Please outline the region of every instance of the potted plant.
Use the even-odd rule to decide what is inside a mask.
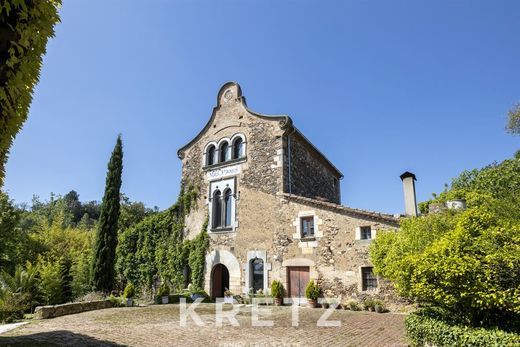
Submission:
[[[158,293],[158,297],[162,298],[161,299],[162,304],[167,304],[169,303],[169,299],[170,289],[167,283],[165,282],[163,282],[160,287]]]
[[[374,307],[374,311],[378,313],[382,313],[385,312],[386,308],[385,310],[384,303],[380,300],[375,300],[373,301]]]
[[[375,304],[373,299],[366,299],[363,303],[364,309],[371,312],[375,310],[374,309]]]
[[[346,306],[348,306],[348,308],[352,311],[360,311],[360,308],[357,302],[355,301],[349,301]]]
[[[228,303],[233,304],[234,302],[233,293],[227,288],[225,288],[224,295],[224,303]]]
[[[190,297],[193,302],[199,298],[203,298],[204,300],[208,300],[209,298],[208,294],[204,291],[201,289],[192,289],[190,292]]]
[[[133,284],[132,283],[128,283],[124,290],[124,296],[126,299],[126,306],[129,307],[133,306],[133,298],[135,295],[135,288]]]
[[[318,307],[317,306],[317,300],[319,296],[320,292],[319,288],[317,284],[315,284],[314,280],[311,280],[307,285],[306,290],[305,292],[309,307],[314,308]]]
[[[284,288],[282,283],[280,281],[274,280],[271,285],[271,294],[274,298],[275,304],[276,306],[280,306],[283,305]]]

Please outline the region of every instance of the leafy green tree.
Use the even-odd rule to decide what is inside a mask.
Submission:
[[[520,104],[516,104],[508,113],[508,119],[506,127],[506,129],[509,133],[518,135],[519,133],[520,135]]]
[[[59,22],[58,8],[61,4],[61,0],[5,0],[0,3],[0,136],[0,188],[3,184],[4,167],[12,141],[21,128],[27,117],[34,87],[38,81],[43,56],[46,51],[47,40],[54,35],[54,25]]]
[[[22,237],[18,224],[20,219],[20,214],[6,194],[0,191],[0,269],[7,269],[11,272],[13,271],[18,259],[18,256],[20,241]]]
[[[155,213],[155,211],[149,208],[147,208],[143,202],[132,202],[123,192],[121,195],[121,207],[119,220],[118,225],[120,231],[125,230],[135,225],[143,220],[147,216],[151,214]]]
[[[369,248],[375,272],[393,282],[400,295],[424,305],[441,308],[449,319],[471,325],[499,325],[520,328],[520,159],[508,159],[501,163],[495,163],[479,170],[466,171],[453,181],[452,187],[439,195],[436,201],[443,201],[456,195],[466,198],[468,208],[464,211],[449,211],[439,214],[428,214],[415,218],[402,219],[399,232],[381,232]]]
[[[61,288],[61,298],[62,302],[71,302],[73,298],[73,293],[72,288],[73,278],[71,270],[72,266],[71,260],[67,257],[62,257],[60,264]]]
[[[38,272],[40,279],[40,285],[43,302],[48,305],[63,304],[62,289],[63,285],[61,268],[60,264],[62,259],[46,259],[40,256],[37,263]]]
[[[92,268],[92,282],[94,289],[108,292],[113,289],[115,278],[115,256],[117,241],[118,224],[120,209],[120,189],[122,181],[123,155],[121,136],[118,136],[115,147],[112,153],[108,166],[108,171],[106,181],[105,192],[102,203],[100,217],[93,251]]]

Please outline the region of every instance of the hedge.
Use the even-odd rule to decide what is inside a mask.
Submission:
[[[496,329],[473,328],[461,326],[451,325],[437,319],[417,314],[410,314],[405,321],[406,330],[408,338],[412,346],[425,346],[448,347],[458,346],[463,347],[467,346],[476,347],[497,347],[520,346],[520,334],[515,333],[511,333]]]

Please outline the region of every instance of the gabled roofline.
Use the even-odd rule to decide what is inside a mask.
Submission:
[[[202,130],[189,142],[177,151],[178,158],[182,160],[184,151],[196,142],[210,127],[215,117],[216,113],[222,106],[219,105],[223,92],[233,85],[237,87],[237,93],[235,100],[239,101],[249,113],[262,119],[278,121],[280,128],[290,134],[292,130],[299,135],[325,162],[333,171],[335,171],[339,178],[341,180],[344,176],[334,164],[310,141],[294,126],[291,117],[287,115],[267,115],[256,112],[248,108],[246,98],[242,95],[242,91],[240,86],[237,82],[231,81],[224,84],[220,89],[217,95],[217,106],[214,107],[210,118]]]
[[[307,139],[303,133],[293,126],[295,132],[321,157],[323,158],[325,162],[329,165],[332,170],[336,172],[339,177],[339,179],[343,179],[345,177],[344,176],[340,170],[320,151],[311,141]]]
[[[178,150],[177,153],[179,159],[183,159],[183,155],[184,151],[201,138],[204,133],[209,129],[216,115],[216,113],[221,107],[219,104],[222,94],[230,85],[236,85],[238,93],[235,99],[243,105],[247,112],[260,118],[268,120],[277,120],[281,129],[291,128],[292,124],[292,120],[289,116],[285,115],[267,115],[256,112],[248,108],[247,104],[246,99],[242,94],[241,88],[239,84],[235,82],[231,81],[226,83],[221,87],[217,96],[217,106],[214,107],[210,118],[202,130],[189,142]]]

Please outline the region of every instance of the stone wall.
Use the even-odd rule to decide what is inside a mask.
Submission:
[[[34,319],[46,319],[53,318],[66,315],[79,313],[87,311],[109,308],[113,307],[112,303],[108,300],[100,300],[98,301],[82,302],[62,304],[60,305],[40,306],[36,307],[34,314]]]
[[[290,181],[290,189],[286,189],[285,192],[311,198],[322,198],[335,203],[340,203],[339,175],[325,163],[323,158],[300,136],[297,133],[290,135],[290,171],[288,181]],[[289,165],[289,160],[286,164]]]
[[[341,297],[345,300],[350,299],[362,299],[367,296],[378,297],[388,302],[398,301],[391,289],[384,281],[380,281],[379,287],[376,291],[364,292],[361,287],[361,267],[371,266],[368,249],[371,241],[355,239],[356,228],[362,226],[371,226],[377,232],[385,229],[394,230],[399,222],[391,216],[360,211],[309,199],[303,202],[299,199],[293,199],[282,194],[274,195],[247,189],[242,189],[240,206],[242,210],[239,227],[236,232],[221,234],[210,234],[211,250],[226,250],[235,257],[242,268],[240,287],[236,286],[232,291],[237,292],[247,292],[249,285],[246,273],[248,263],[247,252],[258,251],[265,252],[268,271],[268,285],[274,280],[280,280],[287,289],[287,268],[284,264],[311,264],[311,277],[319,282],[326,297]],[[295,237],[296,228],[295,223],[300,213],[313,213],[321,223],[315,242],[305,242]],[[211,268],[208,267],[206,275],[207,290],[209,290]]]

